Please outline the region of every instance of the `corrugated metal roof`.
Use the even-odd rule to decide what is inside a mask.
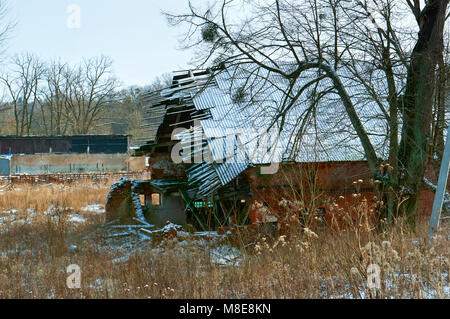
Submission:
[[[200,152],[210,152],[214,161],[194,164],[188,171],[189,180],[199,188],[199,193],[205,196],[233,180],[249,166],[289,160],[300,162],[329,161],[352,161],[365,159],[363,148],[352,126],[339,96],[333,92],[332,82],[326,78],[307,89],[294,102],[292,94],[286,94],[289,84],[288,79],[259,68],[255,65],[248,64],[241,66],[234,66],[213,75],[214,81],[207,82],[201,87],[191,85],[184,89],[179,87],[164,91],[161,95],[167,99],[181,98],[191,101],[197,111],[210,110],[200,122],[200,128],[206,142]],[[342,79],[373,145],[379,157],[386,157],[387,152],[386,123],[377,104],[368,98],[366,89],[349,74],[341,71]],[[295,84],[293,92],[297,92],[306,84],[319,75],[316,70],[306,70]],[[286,113],[283,129],[279,132],[280,120],[276,123],[272,122],[276,115],[283,110],[284,103],[293,102],[291,109]],[[388,92],[382,77],[371,79],[380,95]],[[194,130],[179,135],[183,143],[198,140],[201,136],[194,136]],[[331,91],[321,98],[312,111],[308,111],[318,92]],[[298,131],[305,120],[303,134]],[[193,154],[184,154],[188,157]],[[158,122],[159,116],[154,122]]]
[[[176,105],[183,105],[186,107],[192,106],[192,96],[210,81],[209,72],[204,71],[198,72],[185,71],[174,74],[172,86],[169,88],[157,91],[149,92],[144,93],[140,98],[145,116],[143,125],[145,137],[137,140],[136,143],[139,145],[153,144],[156,140],[158,130],[163,122],[165,117],[170,111],[171,106]]]

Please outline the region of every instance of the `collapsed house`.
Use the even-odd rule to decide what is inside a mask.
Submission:
[[[136,155],[147,156],[151,179],[147,181],[133,181],[125,180],[113,185],[105,206],[111,219],[118,216],[145,218],[156,224],[162,224],[168,220],[180,224],[191,224],[204,229],[236,223],[261,222],[275,222],[279,217],[267,212],[279,211],[295,202],[298,213],[326,221],[330,218],[330,205],[337,202],[350,206],[362,200],[373,201],[374,189],[363,149],[332,83],[326,79],[311,85],[307,83],[319,76],[316,71],[305,71],[294,89],[304,93],[292,98],[286,92],[287,80],[253,65],[234,65],[214,71],[184,71],[174,73],[171,87],[161,91],[145,93],[142,97],[145,113],[145,138],[140,140]],[[387,158],[388,144],[386,125],[374,101],[367,98],[365,88],[350,77],[343,77],[345,86],[351,94],[362,122],[380,159]],[[423,190],[420,208],[421,213],[430,213],[433,196],[432,190]],[[430,168],[426,174],[435,181],[435,173]]]

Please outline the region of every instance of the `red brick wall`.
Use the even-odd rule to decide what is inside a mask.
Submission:
[[[149,161],[149,170],[151,173],[151,179],[157,180],[158,179],[167,179],[171,180],[176,179],[183,179],[186,177],[185,168],[184,164],[177,164],[173,162],[169,154],[161,154],[155,153],[150,156]]]
[[[344,217],[336,215],[336,204],[344,211],[353,211],[353,214],[358,214],[356,207],[360,206],[365,200],[368,206],[374,206],[377,199],[370,181],[371,177],[367,162],[363,161],[356,161],[352,162],[299,163],[281,165],[279,171],[272,175],[260,175],[257,167],[247,170],[247,176],[253,195],[250,214],[251,222],[257,222],[262,220],[265,209],[252,204],[257,202],[266,204],[271,211],[282,212],[287,210],[279,205],[282,198],[290,199],[294,197],[292,189],[302,189],[305,200],[304,206],[299,202],[299,207],[317,207],[326,209],[326,218],[329,222],[332,218],[339,219]],[[430,215],[434,197],[434,192],[425,187],[420,196],[419,215]],[[431,182],[436,183],[436,175],[431,165],[426,169],[426,176]],[[331,216],[332,212],[336,216]]]

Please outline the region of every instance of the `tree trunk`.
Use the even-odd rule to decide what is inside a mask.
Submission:
[[[427,149],[430,137],[430,129],[432,117],[435,71],[439,56],[443,49],[442,44],[443,30],[445,19],[445,14],[448,0],[430,0],[422,12],[419,20],[420,28],[417,42],[412,53],[408,72],[404,103],[402,138],[399,151],[399,162],[403,170],[402,178],[409,197],[405,204],[405,213],[411,226],[415,227],[419,197],[422,186],[425,168],[428,162]]]
[[[439,58],[438,69],[438,73],[436,76],[435,104],[434,108],[435,112],[433,127],[433,140],[432,144],[430,148],[430,155],[432,158],[432,163],[435,170],[439,171],[443,156],[445,142],[444,141],[445,115],[445,92],[447,81],[447,73],[448,71],[444,61],[443,53],[442,51]]]

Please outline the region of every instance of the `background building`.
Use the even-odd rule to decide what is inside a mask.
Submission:
[[[34,174],[76,173],[99,172],[113,172],[130,170],[129,151],[129,136],[125,135],[75,135],[73,136],[32,136],[28,137],[6,136],[0,136],[0,175],[19,174]]]

